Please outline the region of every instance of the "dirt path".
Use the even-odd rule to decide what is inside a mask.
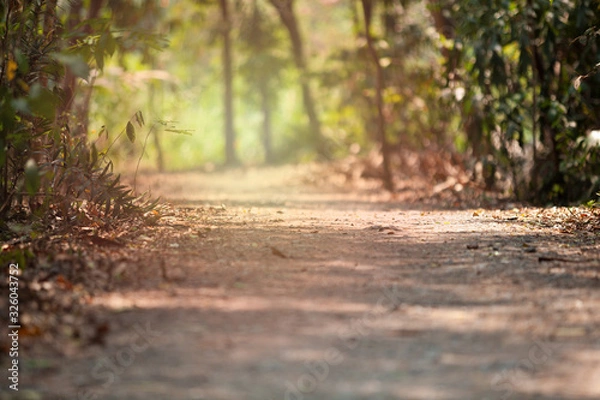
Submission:
[[[296,399],[600,399],[600,315],[599,252],[595,240],[557,233],[557,229],[535,226],[524,221],[524,211],[463,210],[459,211],[424,210],[400,197],[396,201],[365,191],[358,193],[326,192],[301,184],[300,176],[291,167],[272,170],[257,170],[213,174],[187,173],[145,177],[141,183],[176,203],[179,212],[161,219],[156,230],[142,234],[130,247],[147,263],[121,289],[94,299],[94,305],[108,308],[110,329],[104,346],[93,346],[42,366],[32,361],[23,373],[22,387],[35,390],[28,395],[45,399]]]

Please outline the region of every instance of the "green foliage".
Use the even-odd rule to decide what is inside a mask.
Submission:
[[[380,17],[374,19],[373,35],[376,48],[384,74],[385,86],[383,96],[387,132],[390,142],[398,149],[421,149],[433,142],[450,147],[456,133],[455,116],[449,109],[445,94],[439,86],[442,70],[438,62],[439,56],[438,44],[424,3],[415,1],[387,1],[377,3],[376,11]],[[338,156],[345,156],[353,142],[368,150],[374,141],[375,121],[375,81],[365,40],[358,2],[352,2],[344,16],[345,20],[354,21],[346,40],[337,42],[320,74],[322,86],[328,95],[324,100],[328,105],[325,111],[326,131],[337,145]]]
[[[600,76],[596,74],[600,45],[597,23],[600,19],[600,10],[592,0],[564,1],[499,1],[487,2],[472,0],[447,3],[437,10],[452,23],[453,29],[443,36],[447,54],[447,87],[455,91],[460,90],[464,95],[459,99],[465,119],[471,118],[479,121],[470,139],[476,153],[488,153],[512,173],[514,190],[521,197],[541,201],[563,202],[589,196],[597,186],[599,169],[597,150],[583,145],[586,132],[597,125],[600,108]]]
[[[0,109],[0,216],[5,216],[11,206],[12,200],[23,185],[22,173],[26,173],[25,186],[30,195],[36,192],[39,186],[34,158],[43,138],[51,132],[54,113],[59,100],[55,89],[60,75],[60,67],[50,54],[57,49],[56,40],[41,29],[40,23],[41,5],[34,3],[15,10],[3,4],[0,8],[0,32]]]
[[[87,103],[76,103],[77,79],[90,80],[91,70],[101,71],[107,58],[128,44],[135,43],[137,39],[123,31],[117,33],[111,30],[110,20],[105,18],[93,18],[78,22],[72,20],[74,14],[50,1],[12,2],[0,5],[0,213],[3,220],[26,216],[42,222],[47,227],[72,226],[74,222],[104,226],[112,220],[148,210],[152,205],[134,195],[133,191],[122,184],[119,176],[114,174],[112,162],[106,158],[106,153],[99,154],[96,143],[90,144],[79,128],[87,129]],[[136,132],[129,128],[129,122],[126,129],[129,140],[134,141]],[[142,112],[134,114],[139,126],[144,124]],[[4,233],[13,229],[3,224],[0,228]],[[78,130],[74,131],[70,122],[75,118]],[[64,29],[62,21],[68,23],[71,29]]]
[[[18,247],[15,248],[7,251],[7,250],[0,252],[0,262],[3,265],[8,265],[12,263],[20,265],[18,269],[25,270],[35,258],[31,250],[27,248],[23,249]],[[1,235],[0,239],[4,239]]]

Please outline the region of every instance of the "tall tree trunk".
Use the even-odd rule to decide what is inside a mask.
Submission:
[[[86,135],[88,131],[89,121],[89,109],[91,101],[92,93],[94,89],[95,78],[93,78],[87,88],[87,92],[81,101],[77,105],[76,109],[74,111],[78,124],[76,134]],[[99,18],[101,10],[104,5],[104,0],[91,0],[88,5],[87,20],[93,20]],[[84,28],[87,34],[90,35],[94,32],[90,25],[86,25]]]
[[[383,69],[380,63],[379,57],[375,48],[371,31],[371,25],[373,5],[373,0],[361,0],[363,10],[367,47],[373,63],[376,73],[375,101],[377,112],[377,135],[380,142],[383,160],[383,183],[385,188],[390,191],[394,191],[394,185],[391,170],[390,153],[390,146],[386,136],[384,111],[383,92],[385,86]]]
[[[233,61],[231,41],[231,29],[232,25],[230,20],[228,0],[220,0],[220,5],[222,21],[223,51],[222,55],[224,88],[224,109],[225,113],[224,120],[225,150],[225,163],[230,166],[238,163],[235,151],[234,107],[233,104],[233,69],[232,67]]]
[[[293,8],[294,0],[270,0],[271,4],[275,7],[283,24],[286,28],[290,37],[294,62],[301,75],[300,81],[304,108],[309,120],[311,138],[319,155],[328,158],[329,154],[326,148],[322,132],[321,124],[317,113],[315,103],[310,86],[309,77],[309,69],[304,55],[303,42],[301,36],[297,19]]]
[[[268,82],[264,79],[260,79],[259,84],[260,93],[261,99],[261,105],[263,116],[263,146],[265,154],[265,162],[269,164],[273,163],[272,143],[271,120],[271,113],[270,100],[268,86]]]
[[[542,150],[541,152],[536,151],[533,166],[531,173],[532,192],[535,196],[543,198],[548,196],[552,192],[553,186],[557,183],[561,184],[562,176],[560,172],[560,160],[561,156],[558,148],[557,137],[558,132],[552,125],[552,121],[547,117],[549,106],[546,104],[536,104],[534,119],[537,115],[536,125],[539,132],[533,132],[534,139],[538,134]],[[539,91],[539,100],[536,95],[536,102],[541,101],[544,103],[555,95],[552,90],[553,80],[557,78],[553,70],[555,61],[551,58],[548,62],[544,63],[538,46],[532,45],[534,75],[535,79],[533,89]],[[535,198],[530,200],[538,201],[540,198]]]
[[[44,16],[43,31],[45,36],[49,38],[53,37],[56,33],[55,31],[57,19],[56,14],[57,4],[58,0],[47,0],[45,7]]]
[[[68,119],[68,115],[72,108],[76,89],[76,77],[69,68],[67,68],[63,79],[62,88],[62,101],[57,113],[61,125],[67,123]],[[81,20],[80,15],[82,7],[83,7],[82,0],[76,0],[69,3],[70,7],[66,23],[65,29],[70,32],[74,31]],[[75,39],[71,39],[70,45],[75,45]]]
[[[75,98],[77,94],[77,78],[70,69],[66,69],[62,87],[63,95],[63,102],[61,106],[58,110],[58,118],[61,123],[66,123],[68,114],[74,114],[77,125],[72,128],[72,136],[86,135],[89,121],[89,105],[93,86],[90,86],[88,92],[82,101],[78,104],[75,103]],[[73,32],[82,22],[82,10],[84,6],[82,0],[75,0],[70,3],[70,9],[66,27],[68,31]],[[89,4],[85,20],[92,20],[98,18],[101,10],[104,4],[104,0],[92,0]],[[92,34],[92,29],[90,25],[85,25],[81,29],[88,35]],[[52,15],[47,13],[46,16],[45,25],[50,23]],[[72,39],[70,45],[74,45],[77,39]],[[56,1],[52,1],[49,5],[56,6]]]

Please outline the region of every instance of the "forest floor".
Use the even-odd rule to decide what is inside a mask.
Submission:
[[[397,195],[383,194],[366,180],[350,189],[321,183],[328,171],[286,166],[210,173],[194,172],[140,175],[137,186],[167,199],[173,206],[162,208],[153,223],[115,237],[94,240],[79,253],[94,252],[97,256],[88,268],[90,277],[104,265],[111,281],[108,289],[89,291],[62,275],[46,280],[41,286],[75,294],[67,301],[84,301],[87,313],[58,320],[76,339],[64,340],[32,331],[22,335],[21,368],[18,395],[2,384],[0,399],[157,399],[254,400],[449,399],[600,399],[600,250],[595,233],[573,230],[561,223],[565,209],[522,208],[513,203],[481,208],[473,198],[470,209],[426,195],[433,189],[418,179],[400,181]]]

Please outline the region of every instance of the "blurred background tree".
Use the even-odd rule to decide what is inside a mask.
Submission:
[[[264,5],[258,0],[248,1],[243,11],[245,14],[242,21],[240,39],[242,46],[243,61],[240,67],[240,73],[247,84],[247,90],[243,93],[244,97],[250,98],[257,103],[262,114],[262,131],[261,135],[265,162],[272,165],[277,159],[273,147],[273,109],[277,100],[281,83],[281,77],[283,69],[288,67],[289,61],[282,49],[282,33],[279,25],[269,17]]]

